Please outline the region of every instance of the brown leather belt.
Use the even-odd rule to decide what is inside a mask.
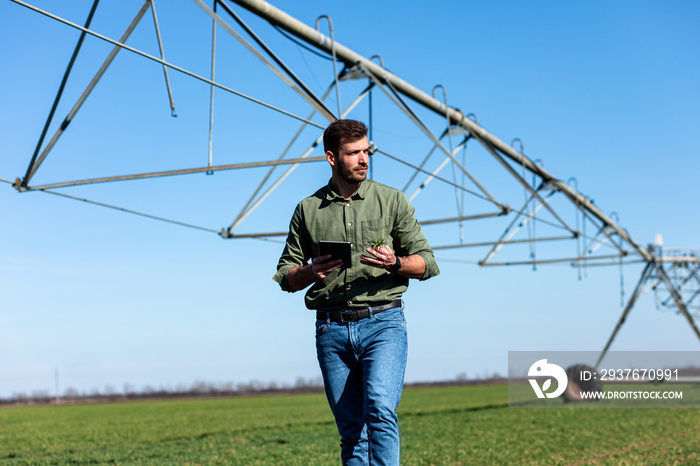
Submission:
[[[317,311],[316,316],[317,320],[329,320],[332,322],[355,322],[370,317],[370,316],[393,308],[402,307],[402,299],[397,299],[387,304],[346,311],[333,312]]]

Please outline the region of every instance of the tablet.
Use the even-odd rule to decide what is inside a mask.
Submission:
[[[319,243],[319,251],[320,255],[331,255],[333,259],[343,259],[343,267],[347,268],[351,268],[351,246],[350,242],[336,241],[327,241],[321,240]]]

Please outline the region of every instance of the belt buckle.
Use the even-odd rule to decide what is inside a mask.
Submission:
[[[351,314],[349,313],[353,311],[344,311],[346,312],[341,312],[339,315],[339,321],[343,323],[350,322],[350,320],[346,320],[344,315]]]

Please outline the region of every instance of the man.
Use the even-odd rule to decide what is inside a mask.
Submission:
[[[404,320],[402,294],[407,288],[409,278],[427,279],[440,273],[433,254],[414,216],[414,209],[402,192],[366,179],[369,160],[369,146],[365,124],[352,120],[338,120],[329,125],[323,136],[325,153],[332,170],[331,182],[297,205],[291,220],[287,241],[274,278],[286,292],[295,292],[312,285],[305,295],[306,307],[316,310],[316,347],[327,397],[341,437],[341,457],[345,465],[374,464],[399,465],[399,436],[396,410],[401,396],[407,355],[406,325]],[[349,242],[351,246],[351,266],[345,267],[342,259],[333,259],[331,255],[319,255],[320,240]]]

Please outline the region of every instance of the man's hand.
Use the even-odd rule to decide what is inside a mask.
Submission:
[[[389,246],[382,245],[374,249],[370,248],[366,248],[367,253],[371,256],[361,255],[361,263],[367,265],[383,269],[387,269],[396,263],[396,256]]]
[[[333,260],[331,255],[318,256],[309,264],[292,268],[287,274],[287,279],[290,286],[295,290],[301,290],[305,288],[316,281],[324,279],[329,275],[331,271],[343,265],[342,259]]]
[[[343,259],[337,259],[333,260],[331,255],[324,255],[314,258],[311,264],[311,269],[312,273],[318,280],[326,278],[331,271],[343,265]]]
[[[397,259],[394,253],[389,246],[383,245],[376,248],[377,249],[365,248],[369,255],[361,255],[361,263],[370,266],[384,269],[388,269],[397,263]],[[395,273],[407,278],[420,278],[424,275],[426,268],[426,262],[420,255],[410,255],[405,257],[401,257],[401,268]]]

